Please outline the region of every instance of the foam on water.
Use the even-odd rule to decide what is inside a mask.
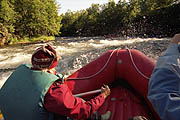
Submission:
[[[163,39],[155,38],[148,38],[144,39],[140,38],[129,38],[125,40],[125,39],[120,38],[114,39],[116,38],[111,39],[107,39],[100,37],[99,39],[97,38],[82,38],[87,40],[79,40],[80,38],[69,38],[68,40],[72,41],[71,42],[67,42],[67,41],[56,46],[56,45],[57,44],[53,43],[54,46],[61,56],[67,56],[61,62],[62,65],[63,63],[65,67],[68,67],[69,61],[73,59],[76,59],[73,61],[77,61],[73,64],[74,69],[78,69],[78,68],[82,67],[82,61],[75,57],[73,58],[71,57],[77,55],[81,57],[84,61],[89,62],[87,55],[83,54],[84,55],[80,56],[82,53],[86,53],[86,52],[97,48],[97,49],[109,46],[116,46],[130,44],[138,42],[150,41],[153,40],[153,41],[160,40],[167,40],[167,38],[161,38]],[[13,70],[8,71],[3,69],[14,68],[15,68],[21,64],[28,63],[30,63],[30,59],[33,52],[36,48],[44,44],[45,43],[39,43],[41,44],[36,44],[24,46],[16,46],[15,48],[9,47],[4,48],[0,48],[0,89],[8,77],[13,71]],[[74,43],[73,41],[72,43],[73,39],[75,40]]]
[[[21,64],[31,63],[30,62],[31,55],[29,54],[19,53],[15,53],[17,54],[12,54],[14,55],[8,58],[7,56],[8,59],[5,60],[0,62],[0,67],[1,69],[6,68],[12,68],[17,66]]]

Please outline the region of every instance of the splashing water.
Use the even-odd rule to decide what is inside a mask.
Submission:
[[[58,63],[56,69],[58,72],[63,74],[67,76],[71,74],[91,61],[95,59],[100,55],[107,51],[107,50],[119,48],[124,49],[124,48],[137,49],[144,53],[145,54],[149,57],[155,60],[156,60],[161,53],[166,49],[169,39],[167,38],[161,38],[163,39],[155,38],[145,38],[147,39],[139,38],[126,38],[126,39],[118,37],[118,38],[93,37],[92,37],[76,37],[72,38],[59,38],[59,40],[49,42],[47,43],[53,45],[60,55],[61,59]],[[20,45],[4,47],[5,48],[0,48],[0,89],[6,80],[15,69],[15,68],[21,64],[30,64],[31,62],[31,56],[34,50],[39,46],[44,44],[46,43],[42,43],[40,44]]]

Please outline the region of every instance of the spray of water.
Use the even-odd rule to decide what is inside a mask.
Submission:
[[[96,37],[92,38],[88,37],[79,38],[81,37],[77,37],[73,38],[66,38],[59,40],[49,42],[47,43],[53,45],[60,55],[61,59],[58,63],[56,69],[58,72],[63,74],[67,76],[71,74],[91,61],[97,58],[97,57],[105,52],[110,49],[122,48],[130,48],[137,49],[141,51],[147,55],[155,60],[158,58],[158,57],[165,49],[169,40],[168,38],[145,38],[147,39],[139,38],[119,38],[121,37],[114,38]],[[3,48],[0,48],[0,89],[4,83],[9,76],[15,69],[15,68],[21,64],[29,64],[31,63],[30,59],[33,52],[38,46],[45,44],[46,43],[41,43],[43,44],[23,45],[15,46],[11,46]]]

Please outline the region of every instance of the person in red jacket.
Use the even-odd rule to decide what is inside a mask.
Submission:
[[[92,99],[88,101],[84,101],[83,99],[76,97],[73,96],[72,92],[68,87],[66,84],[66,82],[64,82],[61,80],[57,80],[51,85],[46,94],[44,98],[44,108],[48,111],[56,114],[56,116],[58,115],[63,116],[67,116],[73,119],[86,119],[90,117],[92,113],[96,111],[104,102],[106,97],[110,94],[110,90],[108,86],[106,85],[102,87],[101,88],[101,94]],[[40,70],[51,73],[56,75],[56,71],[55,68],[58,62],[58,57],[57,53],[53,47],[49,45],[44,45],[46,46],[41,47],[35,51],[35,52],[32,56],[32,69],[35,70]]]

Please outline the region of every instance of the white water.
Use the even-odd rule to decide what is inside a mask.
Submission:
[[[63,39],[50,42],[48,43],[54,46],[61,56],[62,58],[59,62],[57,68],[56,66],[57,71],[62,73],[66,75],[70,75],[71,74],[76,70],[82,67],[109,49],[122,48],[120,47],[124,48],[129,47],[130,44],[132,44],[136,43],[137,46],[133,45],[129,48],[133,48],[138,49],[139,44],[148,42],[148,44],[155,43],[161,41],[161,44],[163,41],[167,41],[170,39],[164,38],[165,39],[151,38],[144,39],[140,38],[135,38],[131,39],[131,38],[127,39],[119,38],[108,38],[100,37],[88,38],[86,37],[80,38],[76,37],[78,38],[65,38]],[[24,45],[14,46],[10,46],[8,47],[0,48],[0,89],[4,83],[17,66],[21,64],[26,64],[24,63],[30,64],[31,55],[35,49],[39,46],[45,44],[43,43],[39,44]],[[142,48],[151,50],[152,48],[148,47],[150,48]],[[155,57],[157,56],[153,56],[154,53],[149,52],[151,53],[154,58]]]

